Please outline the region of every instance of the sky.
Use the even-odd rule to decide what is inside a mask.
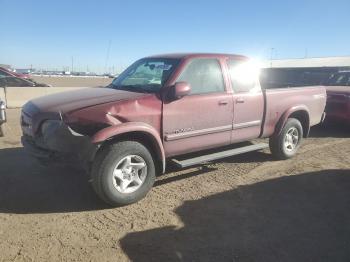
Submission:
[[[63,70],[64,66],[71,71],[72,63],[75,71],[92,71],[100,73],[106,71],[119,71],[134,61],[142,57],[155,54],[181,52],[207,52],[240,54],[260,59],[275,59],[350,55],[350,26],[349,16],[350,0],[317,1],[311,0],[277,1],[254,1],[214,0],[206,1],[192,0],[104,1],[72,0],[48,1],[0,0],[0,22],[1,26],[0,41],[0,64],[9,64],[17,68],[35,68]]]

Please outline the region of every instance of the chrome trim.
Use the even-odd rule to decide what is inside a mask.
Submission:
[[[204,135],[221,132],[227,131],[231,131],[232,129],[232,125],[225,125],[227,126],[223,126],[217,127],[204,129],[191,131],[187,132],[180,133],[174,134],[170,134],[165,136],[165,141],[171,141],[186,138],[197,136]]]
[[[247,122],[236,124],[234,124],[233,127],[234,130],[239,129],[250,127],[257,126],[261,125],[261,120],[256,120],[254,121]]]

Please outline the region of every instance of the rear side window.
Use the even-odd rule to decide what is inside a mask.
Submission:
[[[204,94],[211,93],[224,92],[225,91],[223,78],[222,74],[221,67],[218,60],[216,59],[198,58],[200,59],[193,59],[186,67],[177,80],[177,82],[185,81],[189,83],[191,87],[191,94]]]
[[[232,87],[235,93],[250,92],[260,90],[259,83],[258,78],[259,80],[259,75],[260,71],[259,67],[253,63],[249,61],[241,61],[229,59],[228,64],[229,71]]]

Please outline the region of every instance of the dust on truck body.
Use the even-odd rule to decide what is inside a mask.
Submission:
[[[58,159],[77,159],[89,172],[92,185],[97,194],[106,202],[116,206],[130,204],[143,198],[151,188],[155,180],[156,175],[165,172],[166,161],[170,159],[180,167],[185,167],[233,155],[261,149],[269,146],[273,155],[280,159],[287,159],[295,154],[303,137],[307,137],[310,127],[317,124],[322,120],[326,99],[326,93],[323,87],[292,88],[284,89],[262,89],[259,83],[258,70],[250,60],[244,56],[223,54],[173,54],[148,57],[138,60],[129,67],[106,88],[93,88],[46,96],[29,101],[22,109],[21,124],[23,132],[22,142],[27,151],[42,161],[48,162]],[[262,143],[234,149],[219,150],[221,147],[257,138],[269,138],[269,145]],[[181,160],[177,157],[192,152],[198,152],[199,156]],[[218,148],[218,152],[209,154],[201,154],[202,150]]]

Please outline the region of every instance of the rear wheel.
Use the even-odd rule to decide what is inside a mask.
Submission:
[[[270,149],[272,153],[276,158],[281,159],[287,159],[293,157],[296,153],[299,147],[302,140],[303,134],[303,130],[300,121],[294,118],[289,118],[283,128],[280,134],[271,136],[269,141]]]
[[[145,146],[136,141],[122,141],[107,147],[99,154],[93,164],[91,177],[93,188],[102,200],[113,206],[120,206],[130,204],[138,201],[144,197],[153,186],[155,179],[155,165],[151,154]]]

